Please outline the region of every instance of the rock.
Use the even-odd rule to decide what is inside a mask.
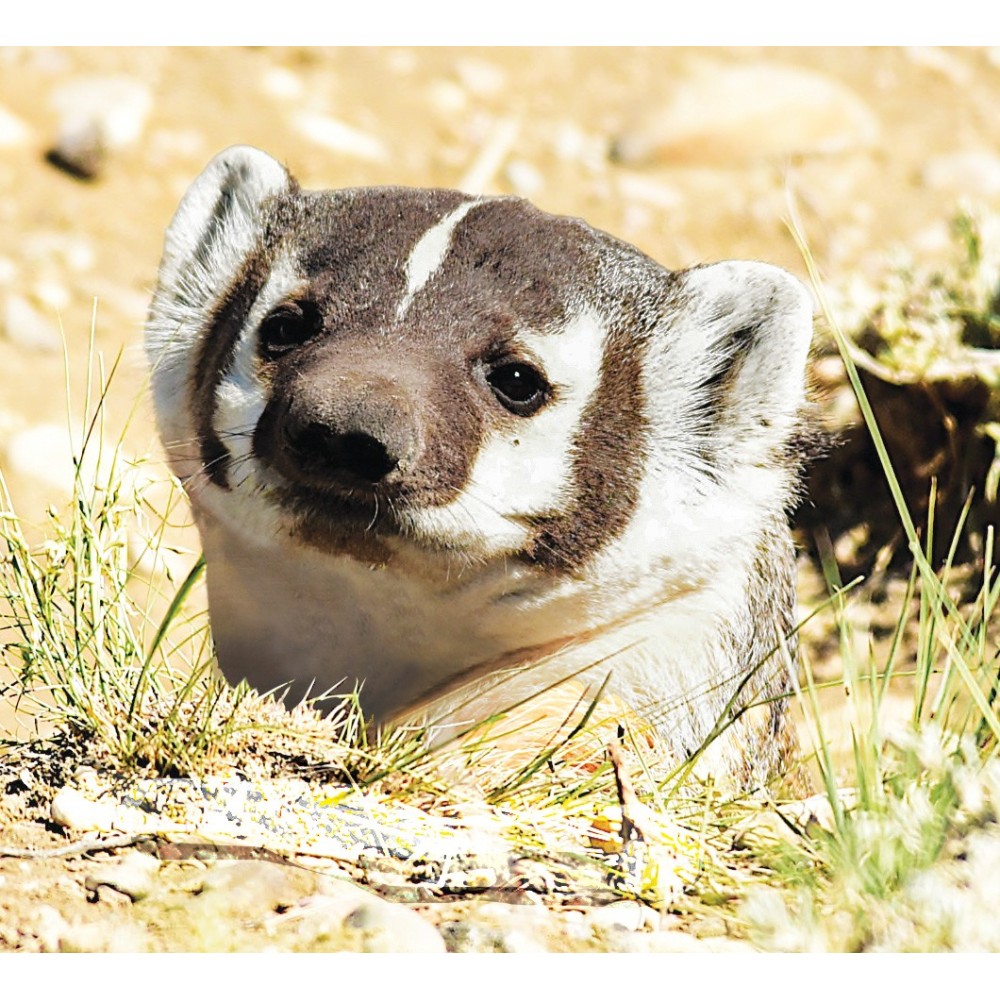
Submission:
[[[307,138],[326,149],[354,157],[368,162],[379,163],[387,161],[389,157],[388,149],[380,138],[360,130],[340,120],[311,111],[303,110],[293,114],[291,122],[294,128]]]
[[[102,866],[86,877],[85,886],[88,893],[96,899],[100,886],[108,886],[126,896],[134,902],[149,895],[153,888],[156,876],[160,866],[159,860],[151,855],[138,851],[130,854],[118,862]]]
[[[461,84],[468,92],[480,97],[490,97],[498,95],[506,85],[506,77],[503,71],[495,65],[483,59],[476,57],[464,57],[457,60],[455,66],[455,73]]]
[[[30,131],[28,127],[22,120],[0,105],[0,149],[6,149],[24,146],[30,137]]]
[[[971,150],[936,156],[927,162],[922,172],[923,183],[932,189],[948,191],[976,197],[993,198],[1000,195],[1000,156],[986,150]]]
[[[504,171],[505,178],[517,194],[523,197],[530,198],[536,195],[544,186],[544,178],[541,172],[532,164],[525,160],[519,159],[514,159],[506,164]]]
[[[66,829],[88,831],[112,828],[114,809],[110,806],[91,802],[81,793],[73,788],[66,786],[57,791],[50,808],[50,814],[53,821]]]
[[[3,332],[7,339],[21,347],[43,353],[56,353],[62,350],[62,339],[58,326],[52,317],[36,307],[27,299],[15,293],[9,293],[5,299],[3,314]]]
[[[52,953],[60,951],[61,942],[70,925],[54,907],[48,904],[40,904],[35,911],[33,933],[38,938],[42,951]]]
[[[270,97],[282,100],[292,101],[300,99],[305,94],[305,87],[301,78],[292,71],[283,67],[273,66],[267,68],[262,76],[260,83],[261,90]]]
[[[67,927],[60,937],[60,951],[75,953],[126,953],[143,952],[148,950],[148,943],[144,932],[139,926],[129,923],[104,921],[93,924],[74,924]]]
[[[356,950],[369,953],[398,952],[427,953],[442,953],[446,951],[444,939],[429,922],[401,904],[372,899],[353,910],[344,921],[344,927],[353,937]]]
[[[122,150],[135,142],[141,134],[152,105],[152,97],[148,87],[137,80],[123,76],[80,77],[53,93],[52,102],[59,116],[56,139],[47,155],[50,162],[80,179],[94,179],[101,172],[108,154]]]
[[[243,916],[260,915],[284,907],[288,907],[316,893],[318,876],[294,865],[284,865],[267,861],[220,861],[206,873],[199,898],[212,908]]]
[[[659,927],[659,914],[654,910],[634,900],[620,900],[594,909],[584,919],[594,929],[609,929],[629,931],[639,931],[645,929],[653,929]]]
[[[880,129],[875,115],[860,97],[839,81],[816,72],[793,67],[759,63],[736,66],[718,65],[706,66],[678,84],[666,106],[649,111],[614,139],[611,158],[630,164],[740,165],[750,161],[806,154],[833,153],[870,146],[877,138]]]

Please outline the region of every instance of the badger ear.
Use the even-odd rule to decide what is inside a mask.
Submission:
[[[262,205],[269,197],[291,190],[295,183],[285,168],[266,153],[250,146],[233,146],[216,155],[185,193],[166,233],[159,277],[161,290],[171,289],[175,296],[192,305],[203,304],[191,299],[219,292],[219,285],[236,273],[263,230]]]
[[[803,283],[778,267],[756,262],[730,261],[693,268],[678,275],[679,308],[674,322],[667,362],[672,371],[686,372],[684,424],[693,432],[701,458],[717,468],[741,464],[765,464],[786,444],[797,427],[805,398],[805,364],[812,333],[813,300]]]

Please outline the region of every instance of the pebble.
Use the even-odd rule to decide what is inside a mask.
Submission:
[[[992,198],[1000,195],[1000,156],[985,150],[959,152],[937,156],[927,162],[922,172],[923,183],[930,188],[937,190],[951,191],[974,197]]]
[[[63,343],[59,328],[54,318],[45,311],[38,308],[26,298],[16,293],[9,293],[4,301],[2,328],[3,333],[8,340],[22,348],[41,353],[59,353],[62,349]]]
[[[518,195],[528,198],[534,197],[544,186],[544,178],[541,172],[532,164],[525,160],[519,159],[512,159],[506,166],[504,170],[504,177]]]
[[[278,99],[291,101],[300,99],[305,94],[305,87],[301,77],[292,71],[284,67],[273,66],[266,69],[260,81],[261,90],[269,96]]]
[[[505,87],[507,82],[505,73],[500,68],[484,59],[473,57],[465,57],[457,60],[455,66],[455,73],[462,86],[470,93],[479,97],[492,97],[498,95]]]
[[[379,163],[387,161],[389,157],[388,148],[380,138],[356,128],[340,120],[310,110],[300,110],[293,115],[291,121],[294,128],[307,138],[326,149],[354,157],[368,162]]]
[[[129,854],[120,861],[103,866],[86,876],[85,889],[95,899],[101,886],[107,886],[121,893],[134,902],[144,898],[150,894],[155,884],[155,878],[160,866],[159,860],[151,855],[138,851]]]
[[[137,80],[124,76],[97,76],[79,78],[57,89],[52,96],[52,103],[59,116],[56,138],[48,154],[49,161],[81,179],[95,179],[103,169],[108,154],[122,150],[133,144],[141,135],[152,106],[152,96],[148,87]]]
[[[316,892],[317,875],[298,867],[265,861],[219,861],[205,873],[199,900],[204,899],[216,908],[242,915],[260,914],[292,905]]]
[[[468,96],[464,89],[458,84],[449,80],[438,79],[431,82],[427,87],[425,92],[427,101],[435,111],[446,116],[454,115],[464,110],[468,103]]]
[[[0,106],[0,149],[13,148],[25,145],[30,137],[30,130],[24,122],[7,109]]]
[[[666,106],[649,110],[613,140],[611,157],[625,164],[668,164],[732,166],[755,160],[785,157],[798,154],[833,153],[870,146],[877,139],[880,124],[872,111],[858,95],[833,78],[808,70],[770,64],[720,65],[702,68],[689,78],[679,82]]]
[[[644,929],[653,929],[659,927],[659,914],[654,910],[634,900],[620,900],[594,909],[584,918],[593,929],[609,929],[629,931],[640,931]]]
[[[373,899],[352,910],[344,922],[344,927],[354,938],[356,950],[368,953],[400,952],[417,953],[442,953],[446,951],[445,941],[432,924],[402,904]]]

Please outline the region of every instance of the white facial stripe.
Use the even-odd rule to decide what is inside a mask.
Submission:
[[[415,296],[426,284],[442,264],[450,246],[454,230],[471,208],[478,204],[481,199],[474,199],[460,205],[423,234],[414,246],[405,265],[407,286],[403,297],[398,306],[396,317],[397,321],[403,319]]]
[[[539,361],[559,397],[533,416],[519,421],[510,431],[487,438],[480,449],[465,487],[454,502],[414,514],[415,527],[465,545],[478,534],[492,551],[510,550],[527,542],[528,530],[515,519],[562,512],[572,498],[572,444],[580,426],[583,411],[599,383],[607,331],[596,315],[588,311],[576,316],[561,331],[548,334],[521,333],[514,339]]]
[[[296,293],[304,282],[290,257],[284,256],[275,260],[267,281],[250,311],[236,346],[231,367],[219,384],[216,395],[213,428],[229,452],[234,466],[233,486],[238,488],[245,479],[253,474],[252,464],[248,461],[252,451],[252,434],[267,402],[265,391],[256,378],[257,329],[267,314],[279,303]]]

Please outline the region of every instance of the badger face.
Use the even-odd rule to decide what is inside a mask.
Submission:
[[[187,193],[170,228],[146,337],[161,432],[175,468],[198,504],[256,536],[279,535],[310,547],[378,560],[386,545],[415,545],[477,561],[511,557],[562,569],[580,567],[623,533],[636,511],[646,473],[675,474],[673,499],[682,500],[716,475],[713,434],[726,414],[725,388],[739,377],[755,327],[739,327],[749,307],[730,274],[678,277],[635,250],[575,220],[546,215],[518,198],[474,198],[455,192],[392,188],[303,193],[282,167],[257,149],[236,148],[219,155]],[[778,270],[745,264],[754,280],[801,313],[802,293]],[[778,401],[788,424],[801,399],[801,363],[787,365],[794,391]],[[677,318],[706,311],[712,324],[687,345]],[[763,404],[773,411],[773,373],[761,372]]]
[[[634,703],[684,699],[682,673],[699,658],[690,683],[723,691],[740,676],[740,658],[758,655],[790,620],[793,597],[785,508],[797,479],[793,443],[803,404],[804,363],[811,332],[811,300],[796,280],[769,265],[733,261],[675,273],[582,221],[548,215],[517,198],[478,198],[452,191],[383,188],[304,192],[277,162],[255,149],[236,147],[217,156],[186,194],[169,228],[146,334],[159,429],[175,472],[186,483],[206,547],[213,628],[225,672],[269,688],[296,673],[332,683],[352,674],[366,684],[376,711],[390,712],[475,670],[543,650],[660,604],[675,609],[659,621],[679,645],[660,644],[620,670],[619,694]],[[767,629],[754,624],[755,604],[765,608]]]

